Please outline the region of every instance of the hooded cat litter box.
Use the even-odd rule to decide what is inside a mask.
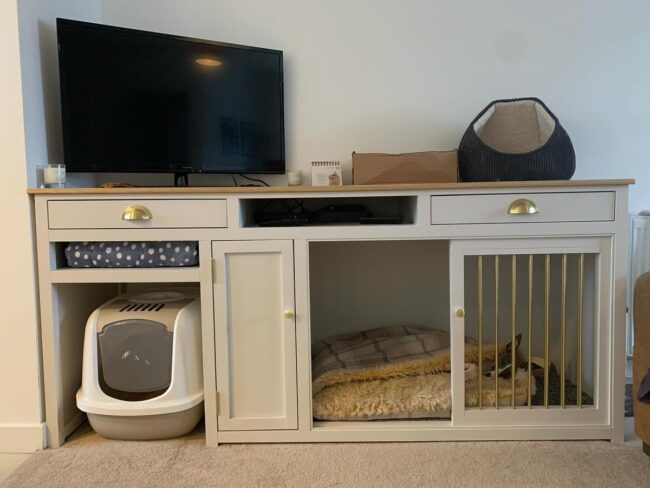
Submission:
[[[570,179],[575,170],[575,154],[571,140],[557,118],[540,99],[533,98],[499,100],[492,102],[473,120],[463,136],[459,146],[459,176],[462,181],[557,180]]]
[[[90,424],[97,433],[108,438],[142,440],[169,438],[183,435],[191,431],[203,416],[203,399],[200,306],[197,289],[179,289],[178,290],[120,295],[97,308],[88,319],[85,331],[83,358],[82,386],[77,394],[77,407],[87,413]]]

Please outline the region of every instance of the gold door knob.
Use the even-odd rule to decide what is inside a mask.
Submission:
[[[457,307],[455,310],[455,315],[460,318],[464,317],[465,313],[464,309],[461,307]]]
[[[152,213],[144,206],[132,205],[125,208],[122,214],[122,220],[129,221],[147,221],[153,219]]]
[[[294,317],[294,313],[292,309],[288,308],[284,310],[283,315],[285,319],[291,319]]]
[[[508,208],[507,213],[511,215],[528,214],[538,214],[538,209],[535,203],[528,199],[524,198],[522,199],[518,199],[512,202]]]

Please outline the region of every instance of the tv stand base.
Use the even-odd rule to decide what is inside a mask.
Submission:
[[[177,187],[187,187],[189,186],[188,175],[187,173],[174,173],[174,186]]]

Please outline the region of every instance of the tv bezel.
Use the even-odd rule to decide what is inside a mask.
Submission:
[[[64,25],[78,26],[95,29],[168,39],[185,42],[246,50],[273,54],[278,55],[280,83],[280,93],[281,115],[280,119],[281,141],[281,169],[273,170],[238,171],[234,170],[208,170],[189,167],[176,169],[170,168],[157,168],[153,170],[123,169],[90,169],[82,170],[65,168],[69,173],[116,173],[139,174],[175,174],[178,183],[179,176],[186,178],[187,174],[285,174],[286,168],[285,120],[284,107],[284,84],[283,51],[224,42],[142,30],[108,25],[62,18],[56,18],[57,34],[58,65],[60,88],[63,151],[64,165],[70,160],[71,144],[66,128],[69,124],[65,74],[62,68],[62,57],[59,35],[59,26]]]

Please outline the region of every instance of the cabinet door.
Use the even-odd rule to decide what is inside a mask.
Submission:
[[[212,243],[215,263],[214,291],[217,389],[219,398],[218,430],[254,430],[297,429],[296,345],[295,340],[293,241],[229,241]]]
[[[532,238],[453,241],[450,251],[453,422],[457,426],[522,425],[540,428],[559,426],[609,425],[611,408],[611,340],[612,332],[611,309],[611,239],[607,237],[577,237],[573,238]],[[472,338],[476,348],[473,359],[464,354],[473,347],[464,345],[465,337]],[[514,376],[511,366],[516,363]]]

